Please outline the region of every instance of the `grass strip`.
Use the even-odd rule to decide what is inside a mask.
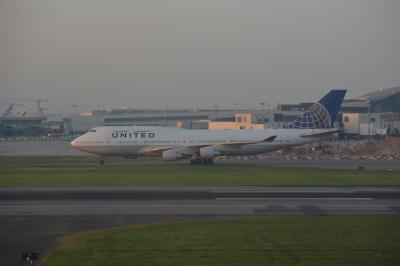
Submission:
[[[203,221],[159,224],[151,225],[134,225],[125,227],[85,232],[69,236],[60,237],[54,250],[47,256],[43,265],[47,266],[80,265],[189,265],[193,266],[200,265],[250,265],[254,266],[261,265],[400,265],[400,216],[374,217],[359,217],[324,217],[318,218],[296,217],[277,217],[265,219],[257,219],[222,221]]]
[[[284,168],[260,166],[224,166],[220,165],[210,166],[170,165],[156,165],[128,165],[99,167],[95,166],[43,168],[0,169],[0,186],[4,187],[9,186],[101,186],[156,185],[250,185],[281,186],[288,185],[292,186],[343,185],[400,185],[400,171],[371,171],[324,169]]]
[[[67,157],[63,156],[47,157],[0,157],[0,187],[21,186],[123,186],[135,185],[139,186],[150,185],[193,185],[200,186],[211,185],[276,186],[329,186],[394,185],[400,185],[400,171],[374,170],[363,171],[347,169],[325,169],[289,168],[254,165],[212,165],[162,164],[155,162],[151,162],[128,164],[124,163],[115,165],[111,164],[99,167],[95,162],[97,157]]]

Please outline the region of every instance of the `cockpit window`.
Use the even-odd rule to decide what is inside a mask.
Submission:
[[[91,129],[90,132],[96,132],[96,130],[95,129]]]

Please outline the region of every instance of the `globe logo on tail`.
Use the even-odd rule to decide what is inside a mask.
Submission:
[[[304,113],[289,124],[288,128],[306,129],[327,128],[331,128],[331,119],[328,111],[324,106],[319,103],[317,103],[308,108]]]
[[[305,129],[321,129],[332,128],[334,127],[333,123],[340,108],[342,102],[346,93],[346,90],[332,90],[322,98],[319,102],[314,104],[301,115],[288,125],[288,128]]]

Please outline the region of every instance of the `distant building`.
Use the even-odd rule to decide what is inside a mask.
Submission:
[[[391,112],[396,113],[400,113],[400,87],[392,88],[381,90],[367,94],[363,96],[359,97],[359,99],[367,101],[369,108],[369,112],[378,113],[386,113]]]
[[[4,116],[0,118],[0,136],[30,136],[39,135],[43,132],[42,128],[42,124],[46,121],[46,117],[42,116]]]
[[[400,130],[400,87],[394,87],[396,88],[383,89],[352,99],[345,100],[342,105],[341,112],[342,112],[344,133],[350,135],[370,136],[377,135],[398,135],[398,131]]]
[[[221,118],[213,120],[201,120],[192,122],[192,128],[195,129],[222,130],[226,130],[245,129],[263,129],[265,124],[252,124],[252,117],[250,113],[245,114],[237,114],[233,117],[229,117]]]
[[[340,111],[340,112],[345,113],[367,113],[368,111],[368,102],[364,100],[356,99],[345,99],[342,104]]]
[[[363,136],[381,134],[394,134],[399,128],[397,118],[400,114],[400,86],[395,88],[383,89],[358,97],[351,99],[345,99],[342,104],[339,113],[336,118],[335,127],[344,129],[344,134],[355,135],[359,135]],[[301,103],[299,104],[279,104],[277,109],[273,113],[273,118],[270,124],[274,127],[284,127],[292,121],[310,106],[312,103]],[[368,124],[368,116],[371,120]]]
[[[251,116],[238,118],[246,122],[241,123],[247,128],[249,124],[254,124],[253,128],[265,123],[269,121],[265,110],[245,110],[223,109],[219,110],[207,109],[194,110],[184,109],[156,110],[152,109],[148,110],[144,109],[140,110],[139,109],[124,111],[126,113],[100,111],[102,112],[91,112],[90,116],[87,111],[80,115],[71,116],[64,119],[67,124],[64,127],[66,134],[73,135],[85,133],[93,127],[102,126],[163,126],[189,128],[209,128],[209,122],[203,121],[211,121],[211,128],[217,127],[222,125],[214,122],[236,122],[236,114],[243,111]]]
[[[344,133],[348,135],[373,136],[376,135],[399,135],[400,125],[400,113],[343,113],[343,123]]]
[[[341,112],[346,113],[390,113],[400,113],[400,87],[395,87],[377,91],[358,97],[351,99],[344,100],[341,108]]]
[[[212,130],[227,129],[256,128],[283,128],[294,120],[314,103],[300,103],[298,104],[278,104],[274,110],[250,109],[130,109],[125,107],[120,109],[103,109],[80,113],[79,115],[31,116],[25,114],[3,115],[0,119],[0,136],[37,135],[55,134],[66,135],[77,135],[85,133],[94,127],[103,126],[165,126],[174,127],[208,129]],[[373,92],[356,98],[344,100],[334,125],[339,128],[343,128],[345,134],[356,135],[395,134],[400,128],[398,124],[400,113],[400,87],[396,87]]]
[[[161,126],[184,127],[190,127],[190,123],[195,120],[204,119],[208,119],[209,116],[207,114],[197,113],[173,113],[169,114],[163,113],[159,113],[157,114],[148,114],[126,115],[118,115],[108,116],[104,118],[104,125],[107,126],[130,125],[131,126]]]

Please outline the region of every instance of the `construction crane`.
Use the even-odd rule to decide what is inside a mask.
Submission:
[[[22,104],[10,103],[0,103],[2,105],[9,105],[6,109],[4,113],[3,112],[3,116],[9,116],[12,111],[15,105],[16,106],[23,106]]]
[[[51,101],[44,99],[14,99],[14,101],[31,101],[36,102],[38,112],[40,116],[42,116],[44,111],[47,108],[42,108],[41,105],[42,102],[48,103]]]

